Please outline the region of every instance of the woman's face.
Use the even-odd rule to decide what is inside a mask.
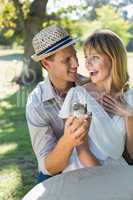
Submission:
[[[86,47],[85,52],[85,63],[86,67],[89,72],[90,76],[92,82],[96,84],[100,83],[104,83],[110,79],[111,79],[111,68],[112,70],[111,62],[107,55],[100,53],[98,53],[95,49],[91,49],[90,51],[90,49]]]

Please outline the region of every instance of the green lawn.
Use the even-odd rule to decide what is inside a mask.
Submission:
[[[128,52],[128,56],[129,56],[133,57],[133,52]]]
[[[32,149],[29,136],[25,118],[25,103],[27,98],[27,94],[29,93],[32,88],[27,87],[19,89],[14,95],[10,96],[5,99],[0,101],[0,200],[19,200],[37,183],[35,178],[37,174],[37,170],[36,161]]]

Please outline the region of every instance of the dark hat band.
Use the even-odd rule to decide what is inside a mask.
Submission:
[[[72,41],[73,39],[69,36],[67,36],[65,37],[52,45],[49,47],[43,50],[37,54],[39,56],[43,54],[49,53],[56,50],[57,49]]]

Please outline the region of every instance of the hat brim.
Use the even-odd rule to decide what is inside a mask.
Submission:
[[[45,53],[38,56],[37,54],[34,54],[31,56],[32,60],[35,60],[33,61],[38,62],[44,58],[48,57],[53,54],[60,50],[61,50],[76,43],[78,41],[77,37],[76,39],[74,39],[70,42],[69,42],[66,44],[60,47],[59,48],[48,53]]]

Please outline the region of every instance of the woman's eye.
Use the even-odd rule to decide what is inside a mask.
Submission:
[[[95,57],[94,55],[93,60],[95,63],[99,63],[101,61],[100,57],[96,56]]]
[[[101,59],[97,56],[93,56],[93,59],[95,60],[99,60]]]

